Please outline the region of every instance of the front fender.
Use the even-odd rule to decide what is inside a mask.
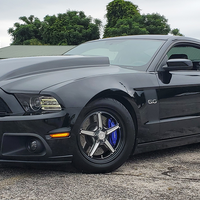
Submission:
[[[125,86],[118,80],[113,77],[109,76],[105,76],[103,77],[97,77],[85,78],[74,81],[62,83],[51,87],[41,91],[41,94],[49,94],[57,98],[60,103],[66,108],[70,108],[75,107],[82,108],[95,96],[101,92],[107,90],[118,91],[122,91],[128,94],[128,91],[127,91]]]

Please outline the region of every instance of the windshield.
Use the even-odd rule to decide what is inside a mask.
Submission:
[[[158,50],[164,42],[163,40],[158,40],[136,39],[109,39],[107,40],[99,40],[85,43],[67,52],[65,55],[72,55],[95,56],[104,56],[109,57],[110,63],[110,64],[115,65],[131,67],[135,69],[142,70],[146,69],[148,64],[154,55]]]

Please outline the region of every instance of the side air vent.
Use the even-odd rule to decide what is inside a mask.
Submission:
[[[0,117],[6,116],[10,114],[11,112],[11,111],[5,102],[0,98]]]

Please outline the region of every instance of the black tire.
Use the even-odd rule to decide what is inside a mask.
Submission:
[[[132,152],[135,141],[135,129],[133,121],[129,113],[125,107],[119,102],[113,99],[106,98],[98,100],[91,103],[85,107],[78,119],[76,124],[74,133],[76,134],[77,147],[75,149],[73,160],[73,165],[79,170],[83,172],[90,173],[101,173],[110,172],[120,167],[128,158]]]

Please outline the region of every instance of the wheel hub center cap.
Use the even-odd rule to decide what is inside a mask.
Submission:
[[[98,136],[100,140],[104,140],[106,135],[105,136],[105,132],[100,131],[98,135]]]

